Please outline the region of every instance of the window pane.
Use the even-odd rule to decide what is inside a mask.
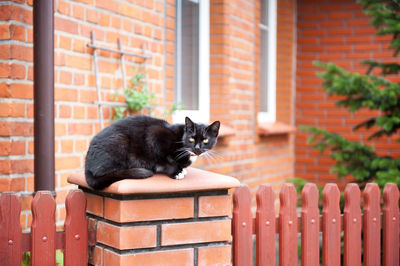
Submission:
[[[189,0],[182,0],[181,24],[181,51],[180,56],[181,72],[180,76],[181,80],[181,100],[186,110],[197,110],[199,107],[199,101],[198,97],[199,93],[198,83],[199,67],[199,5]]]
[[[268,14],[267,16],[268,12],[268,0],[261,0],[261,16],[260,20],[261,24],[268,26]]]
[[[261,36],[260,45],[260,58],[259,63],[260,61],[259,74],[259,87],[260,103],[260,107],[259,111],[262,112],[268,112],[268,106],[267,102],[268,102],[267,92],[268,88],[267,84],[268,80],[268,71],[267,67],[268,61],[268,32],[264,30],[261,29],[260,32]]]

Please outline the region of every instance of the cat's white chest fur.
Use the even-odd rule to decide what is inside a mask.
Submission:
[[[190,158],[191,163],[193,163],[197,160],[198,156],[196,155],[191,155]]]

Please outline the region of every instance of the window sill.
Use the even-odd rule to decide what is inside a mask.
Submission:
[[[258,134],[262,136],[281,135],[291,134],[296,132],[296,127],[282,122],[275,122],[271,123],[259,123],[258,126]]]

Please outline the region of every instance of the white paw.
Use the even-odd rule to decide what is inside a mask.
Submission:
[[[183,173],[184,177],[187,173],[187,170],[185,169],[183,169],[181,173]]]
[[[182,172],[176,175],[175,178],[175,179],[179,180],[184,178],[185,175],[183,174],[183,170]]]
[[[191,154],[190,159],[191,163],[193,163],[197,160],[198,156],[194,155],[192,156]]]

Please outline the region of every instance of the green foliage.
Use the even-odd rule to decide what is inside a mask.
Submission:
[[[22,261],[21,265],[23,266],[27,266],[31,265],[31,253],[29,252],[24,252],[22,255]],[[61,250],[56,250],[56,266],[63,266],[64,257],[63,256],[63,251]]]
[[[132,78],[129,87],[124,89],[124,96],[127,107],[123,106],[115,106],[114,108],[115,114],[113,119],[116,121],[124,118],[127,114],[138,113],[142,112],[147,109],[147,115],[152,115],[152,110],[157,106],[153,101],[155,98],[155,94],[149,90],[146,81],[146,77],[147,73],[142,73],[135,68],[134,69],[136,73]],[[178,110],[183,110],[183,104],[179,103],[174,103],[170,110],[166,110],[164,113],[164,116],[169,115]],[[115,100],[118,100],[119,96],[116,92]]]
[[[147,84],[145,84],[146,77],[146,73],[142,73],[135,68],[136,73],[132,78],[129,87],[124,89],[124,93],[125,101],[128,107],[122,106],[118,106],[114,107],[115,115],[113,120],[118,120],[123,118],[126,111],[129,113],[135,112],[136,113],[141,111],[145,108],[149,110],[149,115],[151,115],[152,108],[154,108],[153,101],[156,95],[148,90]],[[119,94],[116,94],[116,99],[118,99]]]
[[[342,96],[336,102],[337,106],[342,106],[355,113],[362,109],[378,111],[376,117],[369,118],[355,126],[353,130],[364,128],[374,130],[368,138],[373,139],[384,137],[389,137],[397,134],[400,127],[400,84],[388,81],[384,76],[400,73],[400,66],[397,58],[393,58],[393,62],[377,62],[368,60],[361,63],[369,66],[366,76],[358,73],[350,73],[334,64],[317,62],[313,64],[325,71],[317,75],[323,79],[322,88],[330,95]],[[373,180],[381,186],[389,182],[397,183],[400,187],[400,158],[394,158],[388,155],[384,156],[378,155],[371,146],[358,142],[350,141],[339,135],[319,128],[305,126],[301,128],[312,134],[307,141],[313,148],[321,151],[330,150],[330,157],[336,161],[331,171],[341,178],[348,175],[353,177],[362,185]],[[394,57],[398,55],[400,48],[400,2],[396,0],[389,1],[375,0],[362,0],[358,2],[363,5],[364,13],[372,17],[371,24],[377,28],[377,35],[391,35],[392,39],[389,48],[394,50]]]

